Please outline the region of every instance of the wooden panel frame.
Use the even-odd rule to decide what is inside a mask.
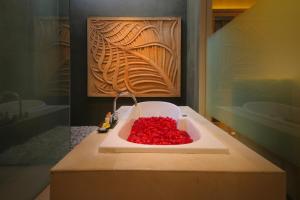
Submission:
[[[89,17],[87,23],[87,62],[88,78],[87,89],[89,97],[110,97],[115,96],[117,92],[128,91],[139,97],[181,97],[181,17]],[[102,52],[110,51],[106,54]]]

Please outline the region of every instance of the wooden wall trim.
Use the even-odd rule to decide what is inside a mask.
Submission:
[[[200,4],[199,13],[200,11],[199,20],[200,24],[199,41],[199,72],[199,113],[204,116],[206,116],[206,61],[207,41],[208,37],[212,32],[212,30],[211,23],[207,23],[212,19],[212,8],[211,10],[212,1],[210,0],[200,0]]]

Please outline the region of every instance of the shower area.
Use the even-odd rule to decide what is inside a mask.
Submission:
[[[68,14],[69,0],[47,0],[43,1],[35,0],[12,0],[0,2],[0,38],[1,43],[0,52],[1,57],[0,62],[0,189],[1,199],[34,199],[49,183],[49,169],[63,157],[70,150],[69,113],[70,53],[70,30]]]

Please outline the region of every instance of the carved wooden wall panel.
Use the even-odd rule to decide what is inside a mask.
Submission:
[[[180,83],[181,61],[180,57],[181,45],[181,23],[180,18],[175,17],[143,18],[131,18],[115,17],[111,18],[91,17],[88,20],[88,34],[87,38],[88,44],[88,96],[115,96],[116,92],[126,91],[127,90],[133,93],[137,96],[150,97],[160,97],[158,96],[173,97],[180,96]]]

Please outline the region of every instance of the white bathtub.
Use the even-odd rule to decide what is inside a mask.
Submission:
[[[205,127],[200,124],[196,122],[188,116],[182,116],[180,109],[176,105],[169,103],[165,102],[153,101],[143,102],[139,103],[137,107],[131,107],[123,116],[119,121],[116,127],[108,132],[108,134],[104,141],[100,144],[99,149],[100,152],[149,152],[172,153],[229,153],[228,148],[210,133]],[[127,141],[134,120],[138,118],[138,116],[143,117],[159,116],[166,117],[171,117],[177,121],[177,125],[180,130],[185,130],[190,136],[193,140],[193,142],[188,144],[172,145],[154,145],[138,144]]]

